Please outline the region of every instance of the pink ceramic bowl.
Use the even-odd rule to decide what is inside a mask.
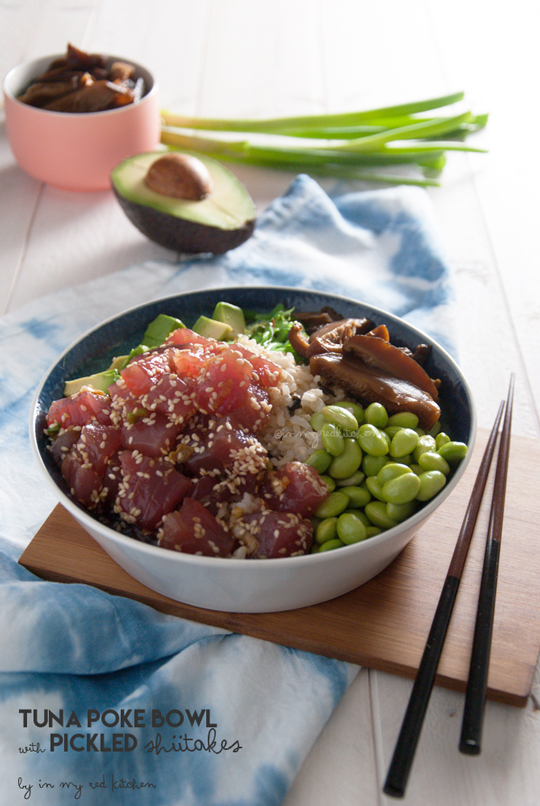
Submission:
[[[53,60],[62,56],[57,54],[25,62],[11,70],[5,78],[3,86],[7,135],[13,153],[20,166],[33,177],[61,189],[73,191],[94,191],[108,189],[110,185],[110,172],[118,162],[137,153],[154,150],[160,142],[160,112],[157,86],[150,72],[130,59],[114,56],[105,56],[107,64],[117,61],[127,61],[136,67],[135,77],[143,77],[147,92],[139,102],[111,110],[87,113],[71,113],[50,111],[30,106],[16,99],[31,81],[42,73]]]

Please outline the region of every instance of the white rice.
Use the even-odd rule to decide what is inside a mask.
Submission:
[[[310,421],[313,414],[320,411],[324,406],[341,399],[345,396],[341,390],[335,389],[333,395],[326,394],[319,386],[320,376],[313,376],[307,365],[297,365],[292,354],[279,351],[267,351],[255,342],[246,338],[240,338],[241,342],[251,349],[266,356],[281,368],[282,374],[280,385],[269,389],[272,406],[272,412],[259,438],[269,452],[274,466],[278,468],[291,461],[305,461],[316,450],[321,447],[320,434],[312,428]]]

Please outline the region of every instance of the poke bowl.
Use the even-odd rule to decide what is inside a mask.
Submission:
[[[162,298],[125,311],[95,327],[67,348],[45,375],[35,395],[31,416],[31,444],[44,479],[60,503],[116,563],[146,587],[174,600],[209,610],[252,613],[274,612],[307,607],[343,595],[373,578],[390,564],[458,484],[469,461],[476,434],[476,413],[468,384],[452,356],[423,333],[387,311],[339,296],[296,288],[258,286],[209,289]],[[433,399],[411,419],[410,404],[404,412],[353,393],[346,379],[342,388],[325,369],[325,360],[341,369],[352,347],[375,343],[377,350],[388,345],[420,367],[427,378],[436,379],[438,416],[433,415]],[[415,492],[392,496],[386,483],[401,474]],[[284,346],[276,344],[279,317],[294,323]],[[354,330],[336,347],[327,345],[344,324]],[[343,471],[343,445],[356,456],[356,464]],[[416,447],[393,449],[397,432]],[[424,495],[424,480],[442,477],[442,483]],[[384,446],[373,451],[366,442],[376,432]],[[229,463],[214,454],[215,444],[225,444]],[[312,314],[330,317],[330,325],[313,324]],[[244,317],[240,328],[228,317],[232,311]],[[159,445],[148,447],[160,421]],[[144,488],[142,504],[139,493],[147,478],[159,486]],[[157,335],[156,322],[167,325],[167,335]],[[224,393],[210,378],[226,378]],[[322,347],[313,348],[314,340],[326,332]],[[92,459],[99,443],[103,456]],[[103,389],[95,378],[108,378]],[[225,326],[216,332],[216,320]]]

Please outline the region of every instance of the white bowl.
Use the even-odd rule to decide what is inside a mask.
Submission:
[[[344,594],[372,579],[393,561],[422,525],[451,493],[462,477],[471,454],[476,432],[476,414],[469,387],[459,368],[445,350],[403,320],[379,309],[341,297],[311,291],[288,288],[243,287],[207,290],[170,297],[134,308],[108,320],[85,335],[64,352],[46,374],[36,394],[31,416],[32,448],[45,480],[63,505],[79,523],[122,568],[149,588],[175,600],[210,610],[253,613],[282,611],[313,605]],[[210,315],[219,300],[225,300],[250,310],[269,310],[279,302],[299,310],[317,310],[328,304],[346,316],[367,316],[377,323],[387,323],[393,343],[413,347],[420,343],[429,343],[433,347],[426,368],[429,374],[442,380],[441,401],[444,426],[453,439],[468,443],[469,450],[441,492],[408,520],[370,539],[332,551],[296,557],[260,560],[222,559],[175,552],[149,545],[119,533],[99,522],[73,499],[47,449],[43,426],[45,415],[52,401],[61,397],[65,381],[106,367],[111,357],[138,343],[147,323],[162,311],[182,319],[189,327],[200,314]]]

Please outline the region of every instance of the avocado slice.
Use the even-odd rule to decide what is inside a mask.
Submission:
[[[130,355],[122,355],[114,357],[108,369],[111,370],[115,370],[119,371],[125,368],[130,358]]]
[[[198,334],[207,338],[212,338],[221,341],[230,340],[233,336],[233,331],[229,324],[201,315],[197,320],[193,326],[193,331]]]
[[[148,238],[166,248],[185,253],[207,253],[221,254],[240,245],[250,237],[254,230],[256,215],[255,205],[248,192],[236,176],[226,167],[219,162],[202,154],[188,154],[202,162],[209,172],[212,182],[211,192],[200,200],[178,198],[154,190],[146,184],[145,179],[151,166],[167,151],[142,153],[128,158],[120,163],[112,170],[111,177],[112,188],[122,208],[130,221]]]
[[[231,303],[220,301],[216,305],[212,315],[212,319],[225,323],[232,328],[232,338],[244,332],[246,326],[244,314],[241,308]]]
[[[98,391],[107,392],[109,386],[115,382],[120,377],[119,372],[115,369],[109,369],[101,372],[71,380],[65,383],[63,393],[65,397],[69,397],[77,392],[84,387],[88,386]]]
[[[142,342],[147,348],[154,347],[161,345],[174,330],[185,327],[184,323],[180,320],[167,314],[159,314],[147,327],[143,337]]]

